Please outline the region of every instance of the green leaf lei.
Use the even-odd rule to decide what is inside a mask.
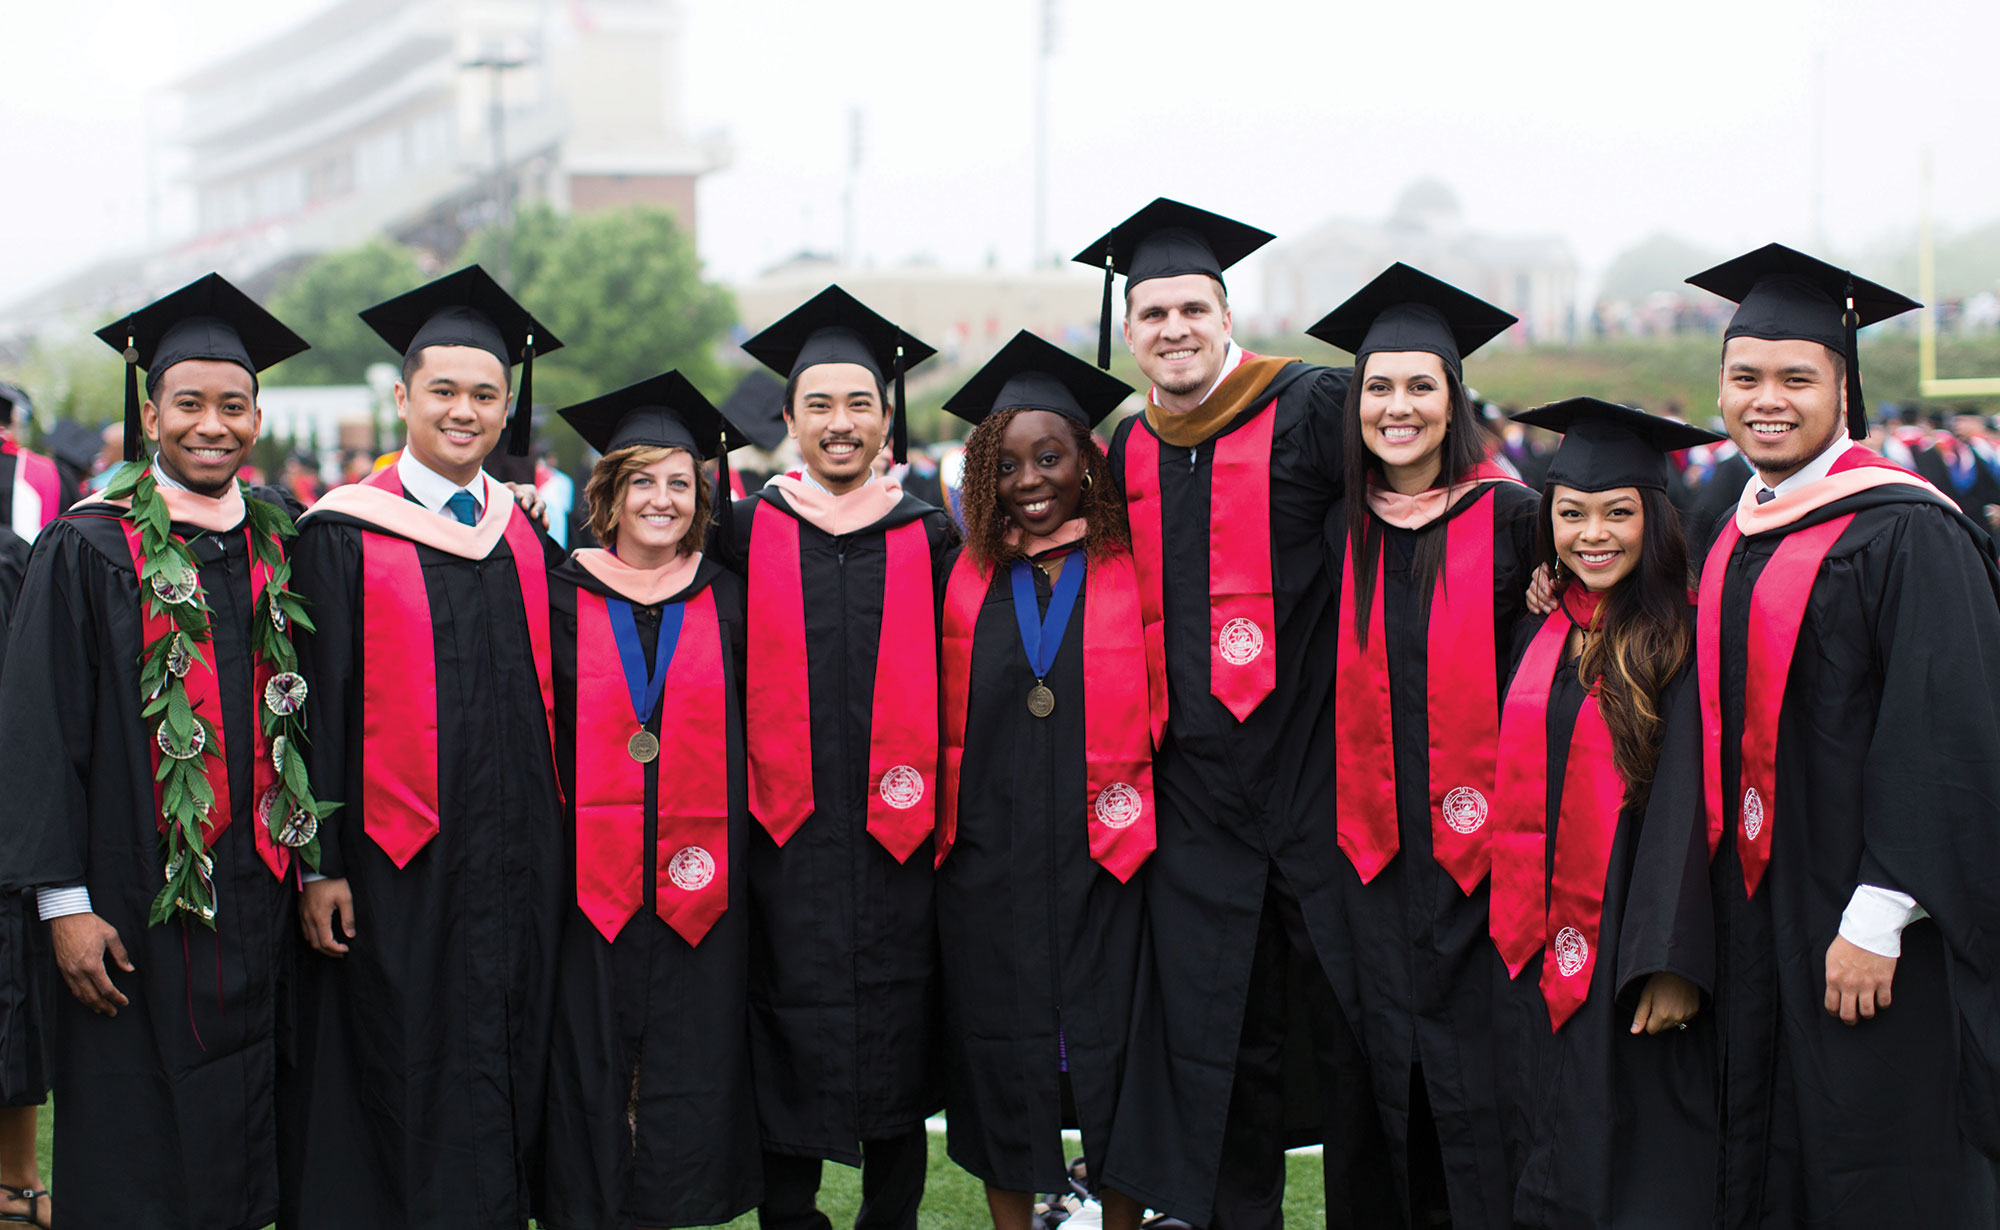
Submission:
[[[213,862],[203,834],[203,820],[216,802],[203,767],[204,757],[219,757],[214,726],[189,704],[184,677],[211,643],[210,614],[194,556],[172,530],[171,516],[148,463],[126,462],[104,492],[111,499],[130,499],[124,517],[138,525],[145,565],[139,581],[154,614],[167,613],[175,627],[143,648],[139,660],[142,713],[162,754],[156,779],[162,783],[164,886],[150,908],[149,925],[162,924],[179,913],[214,928]],[[297,673],[297,657],[289,635],[292,623],[313,630],[304,599],[287,589],[291,568],[278,544],[298,533],[283,507],[253,497],[239,479],[247,508],[252,550],[270,574],[257,598],[251,636],[253,653],[271,668],[273,678],[257,700],[261,726],[271,751],[277,781],[254,808],[256,822],[267,824],[273,839],[316,870],[319,864],[318,822],[341,805],[314,800],[304,764],[306,683]]]

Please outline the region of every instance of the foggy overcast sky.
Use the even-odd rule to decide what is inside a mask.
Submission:
[[[1157,194],[1178,197],[1290,237],[1331,215],[1379,218],[1410,180],[1433,175],[1452,184],[1474,229],[1564,234],[1592,275],[1623,247],[1660,228],[1723,252],[1774,240],[1813,245],[1815,60],[1826,95],[1824,231],[1834,248],[1871,243],[1916,221],[1919,147],[1935,150],[1934,210],[1944,227],[2000,218],[1999,4],[1992,0],[1585,2],[1355,4],[1325,0],[1062,0],[1052,71],[1050,246],[1069,253]],[[1032,246],[1032,80],[1041,0],[964,4],[939,0],[685,0],[682,102],[693,130],[725,129],[735,160],[700,188],[700,248],[712,277],[738,280],[805,245],[838,252],[848,107],[864,114],[864,162],[857,196],[860,255],[879,266],[922,255],[956,267],[1027,264]],[[0,27],[11,55],[0,108],[0,144],[18,175],[0,201],[0,299],[11,299],[143,234],[144,90],[299,21],[328,0],[99,0],[91,5],[9,3]]]

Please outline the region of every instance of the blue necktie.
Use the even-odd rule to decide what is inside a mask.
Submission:
[[[479,518],[479,511],[475,500],[469,491],[461,489],[453,493],[445,503],[445,508],[461,523],[468,526],[476,525]]]

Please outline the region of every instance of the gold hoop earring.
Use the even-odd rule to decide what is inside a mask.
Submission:
[[[1090,472],[1086,470],[1082,478],[1081,485],[1081,490],[1088,491],[1092,489],[1093,478]]]

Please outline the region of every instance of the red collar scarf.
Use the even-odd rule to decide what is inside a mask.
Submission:
[[[1078,802],[1085,816],[1091,857],[1122,882],[1127,882],[1156,847],[1149,698],[1139,584],[1130,556],[1124,552],[1089,562],[1078,552],[1065,567],[1089,569],[1083,616],[1085,797]],[[958,558],[947,586],[943,626],[942,686],[945,734],[937,861],[941,865],[955,837],[957,802],[964,751],[974,636],[991,578],[966,551]],[[1019,652],[1020,641],[1009,635],[1009,652]]]
[[[1489,484],[1460,503],[1447,525],[1446,559],[1430,604],[1426,660],[1430,803],[1433,856],[1468,896],[1486,874],[1488,863],[1486,825],[1493,788],[1500,713],[1494,621],[1494,544],[1496,509],[1491,482],[1511,480],[1501,472],[1482,465],[1472,480]],[[1355,563],[1350,545],[1343,570],[1336,673],[1336,796],[1338,840],[1364,883],[1371,882],[1399,851],[1392,711],[1384,609],[1386,568],[1380,563],[1372,597],[1367,646],[1359,645],[1355,630]]]
[[[867,831],[900,862],[906,860],[933,830],[938,739],[935,599],[929,540],[923,521],[914,521],[885,532],[886,578],[870,727]],[[754,513],[749,566],[746,683],[750,810],[781,847],[814,811],[810,691],[798,520],[764,499]]]
[[[1553,872],[1548,867],[1546,841],[1549,696],[1573,619],[1567,592],[1563,609],[1549,615],[1530,644],[1510,687],[1501,720],[1499,778],[1492,849],[1490,932],[1511,976],[1517,976],[1539,949],[1543,954],[1540,983],[1553,1030],[1562,1026],[1587,998],[1598,954],[1604,892],[1625,786],[1615,767],[1611,737],[1591,687],[1577,714],[1561,780]],[[1586,618],[1595,617],[1596,602],[1587,605]]]
[[[1208,564],[1210,678],[1211,692],[1240,722],[1247,719],[1276,687],[1277,655],[1270,530],[1270,469],[1276,398],[1246,422],[1215,439],[1211,473]],[[1164,550],[1159,440],[1142,415],[1127,434],[1124,471],[1134,558],[1140,577],[1156,744],[1167,719],[1163,588]]]
[[[23,449],[12,438],[0,439],[0,452],[15,458],[12,498],[12,529],[29,542],[62,511],[60,474],[53,459]]]
[[[436,633],[417,542],[470,559],[486,555],[465,555],[476,534],[488,553],[503,538],[514,563],[552,748],[553,694],[547,585],[542,546],[525,514],[503,495],[491,500],[476,530],[408,503],[394,466],[388,466],[353,487],[379,490],[396,497],[393,501],[359,499],[361,491],[340,487],[315,506],[325,508],[338,492],[354,490],[334,510],[383,526],[386,533],[367,528],[362,534],[362,625],[365,630],[360,674],[362,717],[362,814],[365,831],[399,868],[406,866],[439,830],[439,735]],[[488,523],[504,517],[504,530],[494,535]]]
[[[577,590],[575,745],[576,885],[578,906],[607,941],[615,941],[625,925],[643,906],[645,876],[654,879],[657,915],[692,945],[698,945],[728,907],[727,713],[721,636],[712,589],[705,588],[684,603],[678,640],[663,683],[666,702],[659,711],[659,753],[651,763],[635,762],[626,747],[634,728],[633,706],[605,598],[585,590]],[[656,783],[656,840],[646,848],[644,802],[649,777]]]
[[[183,680],[190,707],[210,718],[216,738],[204,763],[204,776],[215,796],[203,824],[204,843],[212,850],[217,839],[232,823],[233,809],[215,645],[212,640],[205,653],[195,653]],[[268,823],[269,801],[277,786],[278,766],[262,723],[264,690],[276,672],[262,654],[253,653],[251,687],[252,736],[254,741],[253,780],[255,846],[259,857],[276,878],[283,879],[290,863],[290,851],[273,840]],[[175,629],[173,616],[142,599],[142,644],[149,646]],[[270,570],[257,556],[247,523],[241,531],[249,549],[252,596],[262,593],[270,578]],[[156,824],[163,832],[166,824],[160,777],[161,749],[156,741],[147,741],[153,770]],[[139,527],[129,520],[120,520],[136,575],[144,577],[146,558],[142,551]]]

